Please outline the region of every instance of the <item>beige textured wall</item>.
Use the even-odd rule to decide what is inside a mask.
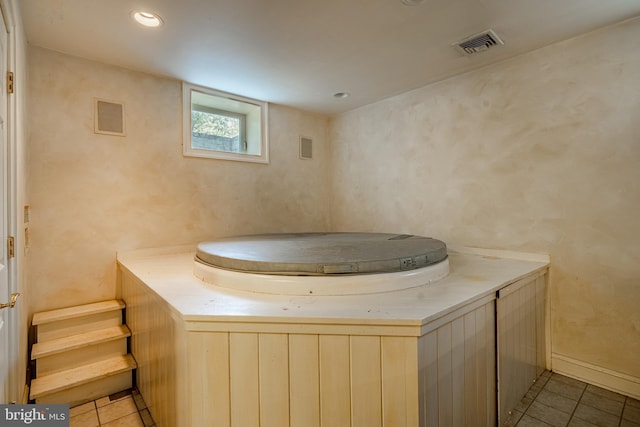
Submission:
[[[640,20],[636,19],[558,44],[341,115],[329,124],[332,149],[332,228],[427,234],[455,244],[551,254],[552,349],[559,354],[640,378],[640,85]]]
[[[47,309],[110,298],[115,295],[115,253],[119,250],[193,243],[218,236],[242,233],[292,231],[325,231],[328,226],[328,214],[326,118],[274,105],[269,110],[271,163],[267,165],[183,157],[181,149],[181,86],[178,82],[105,65],[30,46],[29,53],[29,170],[31,217],[31,246],[29,252],[29,290],[32,296],[32,311]],[[127,136],[121,137],[93,134],[93,96],[124,102],[125,107]],[[314,160],[298,160],[298,135],[314,138]]]

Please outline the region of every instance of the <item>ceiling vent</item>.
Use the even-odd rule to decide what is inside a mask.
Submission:
[[[493,30],[490,29],[467,38],[462,41],[455,44],[454,46],[462,53],[466,55],[470,55],[478,53],[500,45],[503,45],[504,43]]]

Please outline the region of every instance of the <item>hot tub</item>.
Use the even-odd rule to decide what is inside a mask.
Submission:
[[[194,264],[194,275],[207,283],[227,288],[261,293],[285,295],[353,295],[393,291],[427,285],[449,275],[449,264],[445,242],[433,238],[402,234],[372,233],[299,233],[295,234],[272,234],[231,237],[203,243],[197,246]]]
[[[391,427],[412,426],[464,425],[461,415],[479,425],[498,425],[498,406],[502,415],[513,407],[508,398],[520,399],[545,364],[545,299],[548,258],[500,251],[447,249],[446,259],[419,268],[406,261],[406,269],[378,274],[412,275],[424,268],[451,266],[447,277],[400,289],[338,295],[319,295],[302,286],[301,295],[260,292],[244,289],[216,277],[206,282],[194,276],[194,268],[210,268],[201,244],[182,247],[145,250],[118,255],[120,295],[126,304],[127,325],[132,330],[131,351],[138,364],[137,385],[158,427],[228,426],[329,427],[346,425]],[[263,279],[273,276],[291,279],[327,279],[321,276],[273,275],[265,272],[241,273],[226,266],[214,274],[256,275]],[[328,279],[349,279],[370,283],[377,273],[340,272]]]

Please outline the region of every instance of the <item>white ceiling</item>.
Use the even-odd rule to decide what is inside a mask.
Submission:
[[[640,15],[640,0],[425,0],[421,5],[407,6],[399,0],[20,0],[29,44],[132,69],[174,78],[245,96],[327,114],[339,113],[498,61],[629,18]],[[504,41],[506,45],[469,57],[462,56],[450,44],[491,27]],[[165,25],[157,29],[144,29],[129,18],[132,9],[148,9],[162,16]],[[352,93],[347,99],[335,99],[332,94],[343,91]]]

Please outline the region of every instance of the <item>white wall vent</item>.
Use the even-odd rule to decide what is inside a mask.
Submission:
[[[97,98],[94,98],[94,133],[119,136],[126,136],[125,129],[124,106],[121,102],[114,101]]]
[[[311,159],[313,158],[312,139],[309,137],[300,136],[299,143],[300,150],[299,151],[299,157],[302,159]]]
[[[504,45],[504,43],[493,30],[490,29],[469,37],[453,45],[461,52],[466,55],[470,55],[481,52],[500,45]]]

